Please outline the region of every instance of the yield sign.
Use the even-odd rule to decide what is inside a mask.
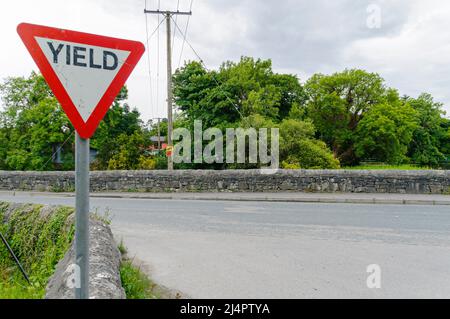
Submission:
[[[69,119],[81,137],[87,139],[91,137],[146,49],[143,44],[139,42],[96,35],[30,24],[23,23],[18,26],[17,30],[25,45]]]

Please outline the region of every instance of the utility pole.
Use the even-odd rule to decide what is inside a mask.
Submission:
[[[158,137],[157,135],[158,139],[157,141],[158,143],[158,151],[162,150],[161,149],[161,141],[160,136],[161,138],[161,133],[160,126],[161,120],[164,120],[164,118],[159,118],[159,117],[157,118],[153,118],[156,119],[158,121],[157,124],[157,131]]]
[[[172,135],[173,129],[173,104],[172,85],[172,68],[171,33],[171,19],[173,15],[191,15],[192,12],[171,11],[149,10],[144,10],[144,14],[159,14],[163,15],[166,20],[167,47],[167,93],[168,131],[167,142],[168,148],[173,149]],[[173,150],[171,156],[168,156],[168,171],[173,170]]]

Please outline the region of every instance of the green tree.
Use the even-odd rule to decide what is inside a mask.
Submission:
[[[355,150],[358,157],[365,159],[372,159],[393,164],[399,164],[408,160],[406,156],[408,147],[412,140],[414,132],[418,126],[416,111],[407,102],[401,101],[395,91],[390,92],[391,97],[385,102],[374,106],[367,112],[359,123],[356,131]]]
[[[445,113],[442,109],[442,103],[435,102],[432,96],[425,93],[420,95],[417,99],[411,98],[407,98],[408,103],[413,107],[417,114],[417,118],[419,123],[413,134],[412,140],[409,146],[408,153],[412,161],[421,165],[436,165],[446,160],[445,149],[446,136],[448,140],[448,128],[445,127],[445,122],[450,121],[442,117]]]
[[[310,120],[302,121],[291,119],[284,119],[280,125],[280,162],[283,163],[283,167],[288,168],[294,167],[308,169],[325,168],[334,169],[339,168],[339,162],[333,155],[333,154],[323,141],[318,140],[314,138],[315,132],[315,128]]]
[[[119,146],[118,150],[116,151],[108,162],[108,169],[113,170],[135,170],[140,168],[140,164],[144,163],[146,161],[142,156],[145,150],[148,146],[148,141],[146,141],[140,131],[135,131],[133,134],[129,135],[122,133],[117,139]]]
[[[13,170],[52,170],[57,169],[70,170],[74,169],[74,138],[70,138],[73,128],[42,76],[33,72],[28,78],[22,77],[15,77],[7,78],[0,86],[0,92],[5,109],[0,112],[0,169]],[[130,111],[129,107],[124,101],[127,97],[127,89],[124,87],[105,117],[91,141],[91,146],[99,150],[98,168],[106,169],[110,159],[118,150],[125,139],[118,139],[121,134],[132,135],[136,132],[143,135],[145,133],[141,125],[139,114],[136,110]],[[63,164],[54,164],[52,158],[55,150],[64,144],[61,150]]]
[[[62,128],[72,128],[65,114],[61,110],[56,100],[40,74],[32,73],[29,78],[18,77],[6,79],[4,83],[0,85],[0,91],[5,108],[0,115],[0,137],[4,142],[0,147],[3,158],[0,163],[2,169],[15,170],[30,170],[69,169],[73,168],[72,143],[67,143],[63,149],[64,159],[64,165],[55,167],[50,159],[56,148],[63,144],[71,133]]]
[[[358,161],[354,149],[355,135],[354,135],[359,123],[366,113],[374,106],[386,101],[388,91],[385,87],[384,80],[377,74],[355,69],[329,75],[317,74],[311,77],[305,85],[305,89],[308,96],[307,107],[307,116],[312,119],[315,126],[318,132],[318,137],[327,143],[331,148],[336,157],[344,164],[354,164]]]
[[[228,61],[222,65],[218,71],[206,71],[199,62],[190,62],[176,72],[174,76],[174,95],[176,103],[181,111],[185,113],[189,120],[202,120],[205,127],[216,127],[221,128],[230,127],[242,119],[252,115],[258,114],[276,121],[280,120],[288,115],[293,105],[299,105],[303,103],[305,96],[303,89],[295,75],[277,74],[272,71],[272,65],[270,60],[255,60],[249,57],[242,57],[238,63]]]
[[[103,120],[100,124],[92,139],[91,146],[98,151],[97,157],[93,167],[96,169],[108,169],[110,159],[118,152],[124,141],[123,137],[124,135],[131,136],[135,134],[139,134],[143,136],[145,134],[139,112],[135,109],[131,110],[128,104],[124,102],[128,97],[128,91],[126,87],[123,87],[120,93],[107,113]]]

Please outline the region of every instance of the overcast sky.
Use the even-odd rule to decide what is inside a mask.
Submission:
[[[360,68],[379,73],[384,77],[388,85],[399,89],[400,93],[416,97],[422,92],[429,92],[439,101],[445,103],[445,108],[450,115],[450,1],[442,0],[312,0],[193,0],[193,15],[190,19],[187,38],[209,68],[217,68],[224,60],[237,60],[243,55],[272,59],[275,71],[297,74],[303,83],[313,73],[319,72],[328,74],[348,68]],[[144,10],[145,0],[86,0],[68,1],[46,0],[5,1],[0,12],[2,43],[0,54],[0,77],[27,75],[37,68],[16,33],[16,27],[21,21],[141,41],[146,44],[146,27]],[[154,117],[165,117],[166,80],[165,73],[165,25],[162,25],[159,34],[159,64],[158,59],[158,31],[150,39],[148,51],[150,60],[151,86],[147,56],[143,57],[128,82],[129,92],[129,104],[138,108],[145,120]],[[160,0],[160,9],[176,10],[178,1],[180,10],[188,10],[192,0]],[[175,32],[173,63],[174,69],[178,66],[183,39],[180,33]],[[155,29],[158,23],[158,16],[148,15],[149,34]],[[186,43],[181,61],[197,58]],[[184,31],[188,17],[177,17],[178,26]],[[148,8],[158,9],[158,0],[148,0]]]

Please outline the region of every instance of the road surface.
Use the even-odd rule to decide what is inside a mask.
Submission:
[[[91,198],[91,208],[101,213],[109,211],[112,217],[112,229],[117,240],[123,239],[131,255],[143,262],[154,281],[168,288],[177,290],[193,298],[450,298],[450,206],[440,206],[274,202],[134,199],[126,198]],[[53,194],[39,195],[0,193],[0,200],[52,204],[74,205],[74,198]],[[367,267],[374,264],[379,265],[381,270],[381,289],[371,289],[367,288]]]

